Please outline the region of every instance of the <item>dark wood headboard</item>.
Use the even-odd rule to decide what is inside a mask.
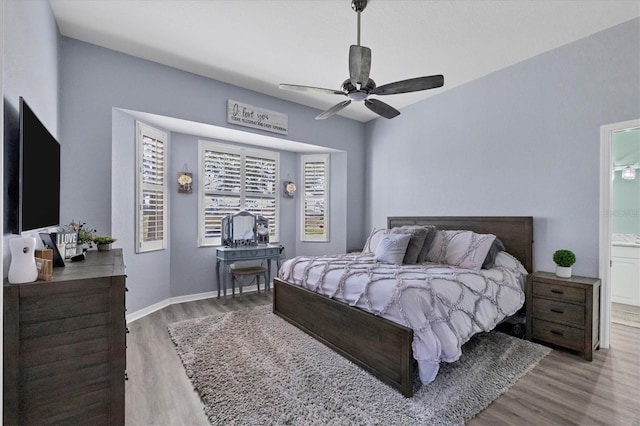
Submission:
[[[433,225],[442,230],[468,230],[478,233],[495,235],[504,243],[506,251],[518,259],[529,272],[533,272],[533,217],[486,217],[480,216],[470,217],[454,216],[450,217],[412,216],[410,217],[388,217],[387,222],[388,229],[405,225]]]

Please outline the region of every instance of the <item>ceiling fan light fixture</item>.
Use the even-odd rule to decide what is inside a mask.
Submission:
[[[335,114],[347,106],[353,101],[363,101],[368,109],[382,117],[389,119],[399,116],[400,112],[391,106],[377,99],[370,99],[369,95],[389,95],[413,92],[442,87],[444,83],[444,77],[440,74],[397,81],[377,87],[369,76],[371,65],[371,49],[360,45],[360,15],[367,5],[367,0],[351,0],[351,7],[358,15],[357,26],[357,45],[350,45],[349,56],[349,77],[342,85],[339,91],[330,89],[289,84],[279,84],[280,89],[316,93],[345,95],[350,100],[340,102],[318,115],[316,119],[320,120],[325,119]]]
[[[633,167],[629,166],[626,166],[622,171],[622,178],[626,180],[634,180],[636,177],[636,171]]]

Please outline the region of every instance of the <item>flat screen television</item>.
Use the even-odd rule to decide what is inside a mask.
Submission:
[[[46,228],[59,225],[60,219],[60,145],[38,118],[22,97],[20,97],[19,108],[20,134],[19,165],[18,218],[17,217],[18,233],[26,231]]]

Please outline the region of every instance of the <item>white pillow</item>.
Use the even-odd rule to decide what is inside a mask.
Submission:
[[[383,228],[377,228],[373,227],[371,231],[369,236],[366,241],[362,253],[365,254],[375,253],[376,249],[383,234],[387,233],[387,229]]]
[[[411,234],[383,234],[379,242],[375,252],[375,259],[380,262],[395,264],[397,265],[402,264],[411,236]]]
[[[431,248],[428,253],[426,259],[431,262],[438,263],[442,263],[466,269],[479,270],[483,263],[492,244],[496,237],[492,234],[477,234],[471,231],[457,230],[458,231],[444,230],[438,230],[434,241]]]

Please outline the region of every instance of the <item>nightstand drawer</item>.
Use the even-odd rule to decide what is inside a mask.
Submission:
[[[534,296],[539,296],[553,299],[579,303],[585,303],[586,298],[584,289],[580,288],[570,287],[559,284],[554,284],[537,281],[533,281],[533,292]]]
[[[541,340],[575,350],[584,350],[584,330],[564,325],[533,318],[532,321],[532,338]]]
[[[534,297],[533,302],[533,316],[537,318],[542,318],[549,321],[562,323],[576,326],[577,327],[583,328],[585,323],[585,309],[583,305],[578,305],[552,300]]]

